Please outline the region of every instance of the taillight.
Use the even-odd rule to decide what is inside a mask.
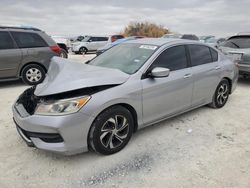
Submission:
[[[58,54],[62,51],[61,50],[60,47],[56,45],[57,46],[50,46],[50,49],[54,52]]]

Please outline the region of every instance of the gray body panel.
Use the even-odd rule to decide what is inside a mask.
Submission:
[[[22,50],[18,49],[10,49],[12,50],[7,49],[5,50],[0,50],[0,79],[4,78],[8,78],[17,77],[18,72],[20,64],[21,64],[22,60]]]
[[[91,98],[85,106],[77,113],[63,116],[53,116],[53,117],[34,115],[23,118],[21,114],[26,114],[24,109],[17,109],[14,104],[13,108],[14,118],[20,127],[26,130],[31,130],[37,132],[58,132],[65,137],[64,141],[61,146],[60,150],[56,150],[53,146],[48,145],[39,139],[34,141],[36,147],[65,154],[71,154],[81,152],[87,150],[87,136],[90,128],[94,120],[102,111],[111,106],[119,104],[122,105],[128,105],[136,111],[138,128],[139,129],[168,118],[212,102],[214,92],[220,81],[224,78],[231,80],[232,86],[231,93],[235,89],[238,77],[238,70],[231,60],[218,51],[219,56],[218,61],[200,66],[192,67],[170,72],[169,77],[157,78],[143,78],[143,76],[150,66],[163,50],[177,45],[196,44],[204,45],[198,42],[182,40],[154,39],[138,39],[140,40],[130,41],[126,43],[134,43],[155,45],[160,46],[156,51],[136,73],[128,75],[117,70],[106,69],[89,65],[74,64],[65,60],[54,58],[51,69],[48,74],[47,81],[37,86],[35,93],[38,95],[48,95],[53,93],[76,89],[76,84],[80,88],[110,84],[120,84],[116,86],[93,94],[92,93]],[[70,71],[77,76],[72,76],[72,80],[67,78]],[[58,86],[61,82],[63,87]],[[99,80],[98,76],[104,78]],[[70,69],[68,71],[63,68]],[[73,89],[71,85],[75,85]]]

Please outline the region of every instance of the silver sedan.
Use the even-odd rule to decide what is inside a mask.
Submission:
[[[238,71],[236,65],[221,53],[212,47],[195,41],[175,39],[142,39],[131,41],[115,46],[86,64],[74,63],[57,57],[53,58],[46,79],[42,83],[23,92],[13,105],[13,116],[19,133],[29,146],[34,146],[41,149],[69,155],[92,150],[105,155],[116,153],[125,147],[129,141],[133,133],[142,128],[193,109],[206,105],[216,108],[222,108],[226,103],[229,96],[235,89],[238,76]]]

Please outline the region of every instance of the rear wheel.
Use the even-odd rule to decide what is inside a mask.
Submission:
[[[21,74],[23,82],[29,85],[36,85],[40,83],[44,80],[46,74],[44,68],[36,64],[30,64],[26,66],[25,66],[22,71]]]
[[[126,145],[129,141],[132,135],[133,131],[134,123],[133,118],[129,110],[121,106],[115,106],[107,109],[98,116],[92,125],[89,134],[89,139],[88,141],[91,148],[94,151],[105,155],[109,155],[118,152],[126,146]]]
[[[59,55],[60,55],[60,57],[64,58],[68,58],[68,54],[67,51],[61,48],[61,51]]]
[[[209,104],[210,107],[217,108],[222,108],[226,103],[229,97],[230,91],[230,86],[228,80],[224,79],[218,84],[217,88],[213,97],[213,99],[212,103]]]

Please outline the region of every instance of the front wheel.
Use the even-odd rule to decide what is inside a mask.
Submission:
[[[87,53],[87,49],[85,47],[81,47],[79,50],[79,53],[82,54],[86,54]]]
[[[226,103],[229,97],[230,91],[230,86],[228,80],[224,79],[218,84],[217,88],[213,97],[213,99],[212,103],[209,104],[210,107],[215,108],[222,108]]]
[[[107,109],[98,116],[92,125],[89,134],[89,144],[92,150],[93,149],[95,152],[100,153],[106,155],[114,154],[114,153],[118,152],[126,146],[129,141],[131,137],[133,132],[134,124],[133,118],[129,110],[121,106],[115,106]]]

